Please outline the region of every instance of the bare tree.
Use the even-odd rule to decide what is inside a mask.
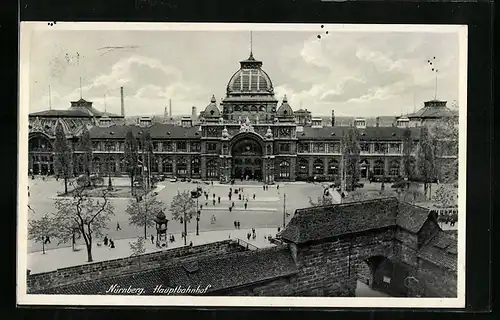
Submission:
[[[45,245],[48,238],[57,236],[57,231],[54,225],[54,219],[53,215],[49,214],[45,214],[44,216],[39,219],[35,220],[30,220],[28,224],[28,239],[33,240],[38,243],[38,242],[42,242],[42,253],[45,254]]]
[[[181,192],[183,193],[178,192],[178,193],[173,199],[170,206],[170,210],[172,214],[173,219],[180,222],[184,224],[184,245],[187,245],[187,223],[190,222],[192,218],[196,216],[196,203],[192,198],[190,192],[186,191]]]
[[[164,210],[164,205],[161,201],[157,200],[156,195],[150,193],[136,199],[131,199],[126,210],[126,211],[129,216],[129,220],[130,224],[135,226],[144,228],[144,239],[147,239],[147,227],[150,227],[154,225],[154,219],[159,212]]]
[[[84,240],[86,245],[88,262],[92,262],[92,246],[94,237],[98,237],[103,235],[103,231],[107,229],[107,225],[110,221],[112,216],[114,215],[113,206],[108,197],[106,190],[102,191],[101,197],[89,197],[84,188],[75,189],[74,197],[70,199],[64,198],[56,200],[55,207],[57,210],[55,221],[55,225],[61,236],[61,240],[65,242],[69,240],[71,234],[70,230],[77,229],[79,233]]]

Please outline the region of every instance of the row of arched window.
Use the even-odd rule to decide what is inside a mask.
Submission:
[[[334,159],[330,159],[327,164],[327,175],[337,175],[339,172],[339,162]],[[309,175],[309,159],[300,159],[298,162],[298,174],[303,175]],[[312,174],[316,175],[320,175],[324,174],[324,163],[325,163],[323,159],[316,159],[313,163],[313,170]],[[375,160],[372,170],[374,175],[383,175],[385,168],[385,164],[383,160]],[[399,175],[400,171],[400,160],[392,160],[389,164],[389,175],[394,176]],[[360,165],[369,169],[370,166],[367,160],[361,160]]]
[[[243,111],[244,112],[265,112],[266,110],[266,106],[262,105],[261,106],[251,105],[245,105],[241,106],[237,105],[235,105],[232,107],[232,111],[237,112]],[[231,112],[231,108],[229,106],[228,111],[229,112]]]
[[[188,163],[189,159],[184,158],[180,158],[175,161],[175,173],[174,170],[174,159],[168,157],[161,159],[161,158],[152,156],[149,160],[150,162],[151,172],[156,173],[160,173],[160,161],[162,165],[162,173],[185,175],[189,174],[194,175],[200,175],[200,158],[195,158],[191,159],[190,168],[190,172],[188,172]],[[104,158],[95,157],[92,161],[93,172],[106,172],[109,170],[112,172],[125,172],[127,169],[127,164],[125,158],[118,159],[114,157]],[[80,159],[77,163],[77,172],[83,172],[83,161]],[[142,163],[140,158],[139,160],[139,165]]]

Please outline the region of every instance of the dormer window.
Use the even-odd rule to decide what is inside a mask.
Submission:
[[[357,128],[366,128],[366,121],[363,119],[359,119],[359,118],[354,121],[354,126]]]
[[[210,113],[212,117],[214,114],[214,110],[211,110]]]

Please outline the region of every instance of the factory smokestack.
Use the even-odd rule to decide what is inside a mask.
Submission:
[[[196,111],[197,111],[195,106],[192,106],[192,116],[195,117],[196,117]]]
[[[172,112],[172,108],[171,99],[169,99],[169,115],[171,119],[173,115]]]
[[[333,109],[331,112],[331,124],[333,128],[335,125],[335,114]]]
[[[121,101],[121,116],[125,117],[125,111],[124,100],[124,96],[123,87],[120,87]]]

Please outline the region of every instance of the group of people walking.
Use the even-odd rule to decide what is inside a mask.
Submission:
[[[115,245],[113,240],[112,239],[107,237],[106,235],[103,240],[104,245],[107,246],[108,246],[113,249],[114,247],[115,249]]]

